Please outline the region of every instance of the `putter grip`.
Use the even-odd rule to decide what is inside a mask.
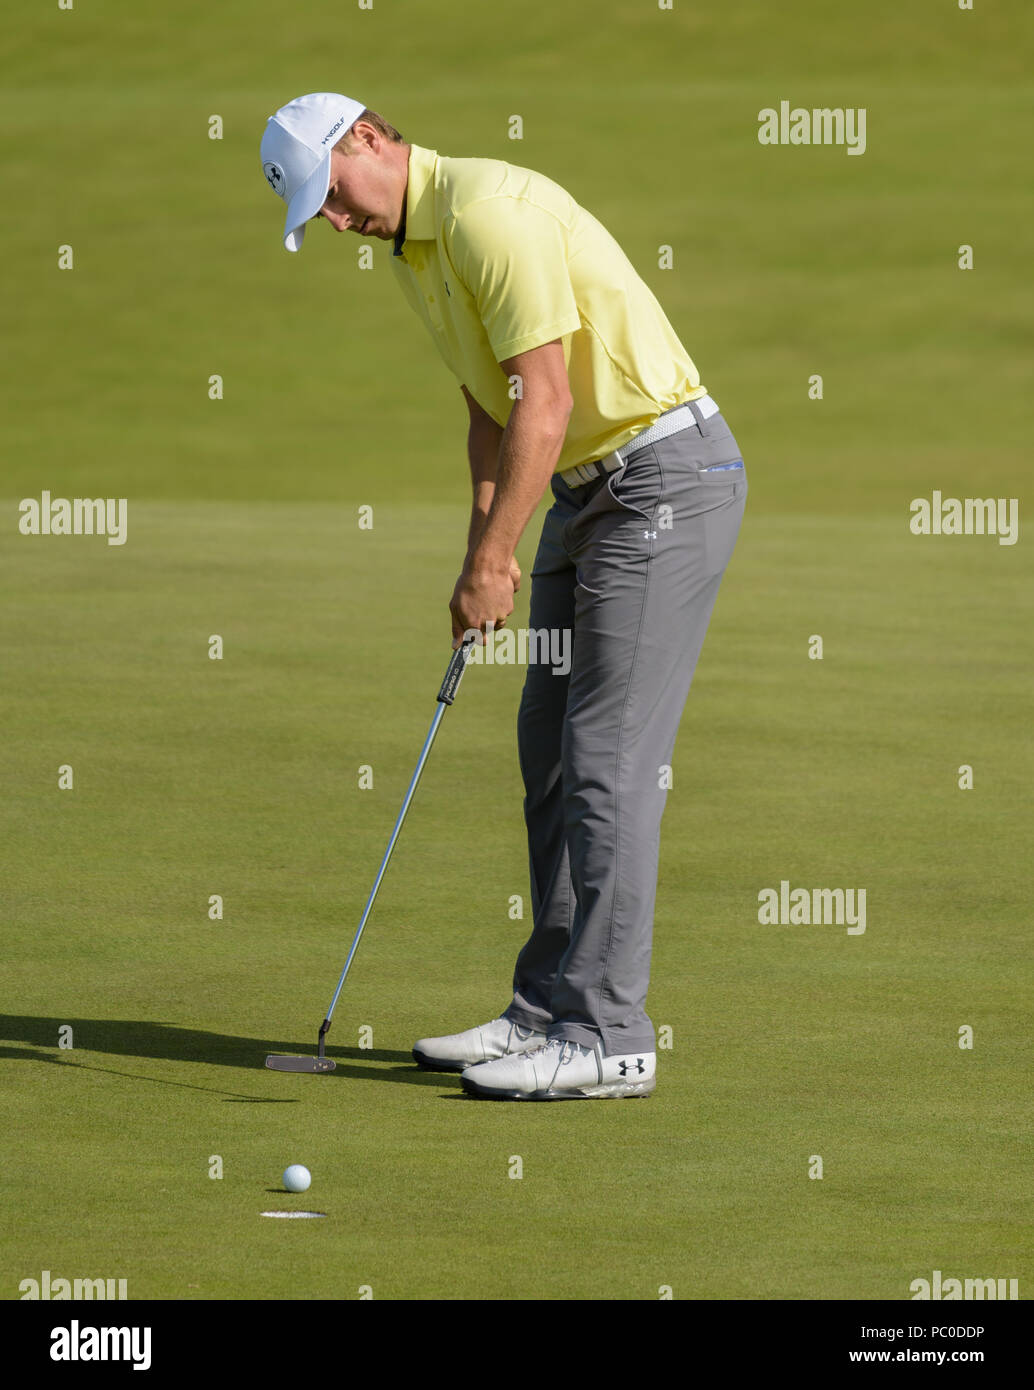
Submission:
[[[448,705],[452,704],[459,686],[469,654],[474,644],[475,638],[467,638],[453,654],[440,690],[437,697],[438,702]]]

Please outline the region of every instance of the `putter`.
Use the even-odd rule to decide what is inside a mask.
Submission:
[[[370,914],[379,888],[446,708],[453,703],[465,668],[476,639],[469,636],[453,654],[437,697],[437,708],[390,839],[363,913],[330,1005],[318,1033],[318,1052],[316,1058],[270,1054],[266,1056],[265,1067],[278,1071],[322,1074],[334,1071],[337,1063],[325,1056],[325,1039],[331,1025],[332,1016]]]

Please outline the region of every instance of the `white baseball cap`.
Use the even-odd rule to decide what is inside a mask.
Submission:
[[[283,243],[287,250],[297,252],[303,244],[306,223],[318,213],[326,199],[329,186],[332,148],[347,132],[366,108],[363,103],[337,93],[314,93],[297,98],[281,108],[268,120],[261,144],[263,172],[272,189],[288,204]]]

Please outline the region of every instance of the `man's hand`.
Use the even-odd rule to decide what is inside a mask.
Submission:
[[[509,563],[509,573],[515,593],[519,591],[522,578],[522,572],[514,556]],[[468,550],[464,563],[464,571],[477,567],[477,561],[474,550]]]
[[[514,594],[520,580],[520,569],[512,559],[506,569],[465,566],[457,581],[450,604],[453,635],[453,651],[459,647],[465,634],[469,631],[484,633],[489,622],[496,629],[502,626],[514,607]]]

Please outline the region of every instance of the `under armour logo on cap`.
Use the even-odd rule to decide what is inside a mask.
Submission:
[[[269,183],[275,192],[283,198],[285,196],[286,182],[284,172],[279,165],[271,161],[267,161],[263,167],[263,171]]]

